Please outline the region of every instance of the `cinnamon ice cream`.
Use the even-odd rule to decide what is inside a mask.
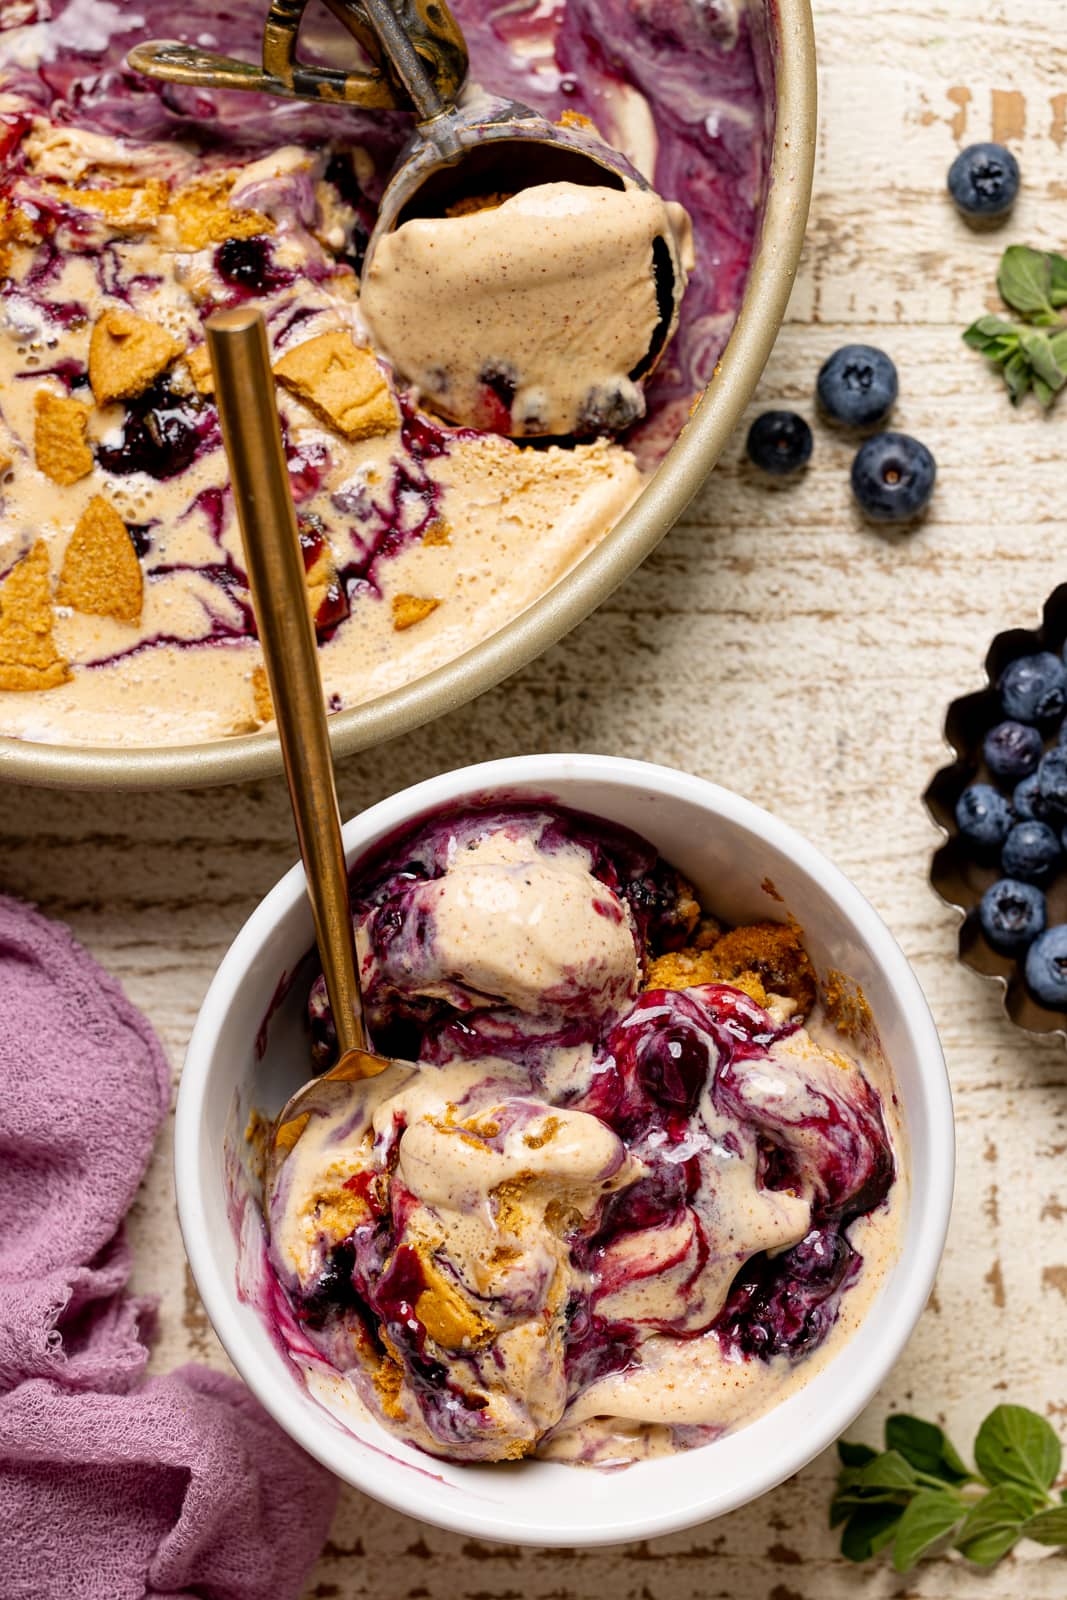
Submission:
[[[461,3],[475,76],[557,118],[590,116],[655,187],[573,193],[571,184],[541,184],[487,211],[444,219],[457,238],[483,244],[503,273],[457,311],[458,259],[418,281],[427,242],[414,221],[388,239],[362,305],[357,276],[382,185],[404,135],[403,117],[147,83],[123,67],[125,52],[147,34],[171,34],[208,48],[247,52],[262,23],[261,7],[246,0],[224,9],[193,0],[175,17],[155,0],[128,9],[99,0],[30,1],[0,33],[0,733],[66,745],[188,744],[254,730],[271,719],[203,339],[203,321],[216,308],[254,299],[266,317],[328,703],[335,711],[393,690],[453,659],[515,617],[582,560],[630,505],[710,376],[740,301],[762,191],[767,136],[751,37],[744,19],[708,28],[677,0],[656,14],[654,38],[670,59],[670,114],[657,121],[657,78],[641,45],[647,22],[620,24],[611,0],[594,19],[577,0],[498,22]],[[689,261],[683,206],[693,217],[698,244],[677,336],[649,383],[646,417],[640,368],[660,316],[648,254],[669,232]],[[544,294],[573,294],[575,361],[533,336]],[[448,384],[484,402],[479,429],[449,426]],[[561,68],[603,30],[613,37],[612,68],[584,59],[576,77]],[[559,428],[558,442],[530,448],[501,434]],[[410,345],[410,371],[397,372],[385,356]]]
[[[620,189],[555,181],[483,202],[454,216],[413,218],[380,240],[364,279],[360,303],[376,346],[438,412],[457,421],[516,435],[578,435],[625,429],[645,415],[644,377],[674,315],[660,295],[693,264],[690,222],[683,209],[632,183]]]
[[[892,1086],[874,1054],[862,1065],[822,1040],[812,968],[792,925],[762,924],[727,932],[703,915],[687,884],[640,839],[594,820],[547,808],[516,808],[435,818],[358,870],[354,893],[362,978],[374,1044],[411,1062],[349,1087],[337,1110],[313,1115],[265,1197],[272,1267],[289,1308],[277,1329],[314,1392],[341,1414],[360,1407],[408,1442],[448,1459],[494,1461],[528,1455],[613,1465],[706,1442],[771,1406],[827,1357],[863,1315],[895,1250],[900,1189],[884,1092]],[[331,1049],[321,984],[312,995],[313,1026],[324,1060]]]

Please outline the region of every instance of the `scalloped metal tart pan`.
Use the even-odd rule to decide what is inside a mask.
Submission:
[[[709,474],[753,393],[780,327],[800,256],[809,206],[816,134],[816,55],[809,0],[767,0],[774,83],[775,128],[761,230],[739,316],[710,386],[666,458],[631,509],[591,553],[547,594],[491,637],[439,669],[395,691],[330,718],[334,754],[341,758],[407,732],[434,718],[457,709],[531,661],[584,619],[637,567],[665,535]],[[186,746],[113,748],[62,746],[0,737],[0,780],[53,787],[150,789],[240,781],[281,772],[281,752],[273,733],[260,733]]]
[[[996,782],[984,764],[982,753],[983,736],[1004,717],[995,685],[1007,664],[1020,656],[1048,649],[1060,655],[1067,638],[1067,583],[1057,588],[1045,603],[1040,627],[1035,631],[1015,628],[996,635],[985,659],[986,687],[951,702],[943,731],[956,759],[936,773],[924,795],[927,811],[947,837],[933,855],[929,877],[934,891],[962,917],[958,938],[959,960],[971,970],[1002,985],[1005,1012],[1014,1024],[1033,1034],[1058,1034],[1067,1039],[1067,1014],[1038,1004],[1025,985],[1022,960],[997,953],[985,940],[978,920],[978,904],[984,891],[1002,874],[996,865],[977,861],[970,855],[955,822],[955,807],[961,791],[973,781]],[[1049,924],[1067,922],[1067,867],[1046,888]],[[1046,738],[1046,749],[1055,741],[1055,735]]]

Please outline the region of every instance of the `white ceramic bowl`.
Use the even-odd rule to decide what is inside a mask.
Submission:
[[[234,1364],[257,1397],[293,1438],[341,1478],[403,1512],[478,1537],[543,1545],[586,1546],[669,1533],[740,1507],[791,1475],[838,1436],[871,1398],[902,1351],[930,1291],[947,1230],[953,1185],[954,1139],[951,1100],[941,1048],[924,996],[898,945],[868,902],[817,849],[766,812],[729,791],[671,769],[609,757],[555,754],[503,760],[444,774],[387,799],[347,824],[343,834],[350,862],[393,830],[444,804],[500,796],[547,797],[630,827],[648,838],[693,881],[713,910],[734,922],[768,916],[767,877],[801,923],[817,970],[841,969],[860,985],[868,1001],[900,1091],[910,1172],[910,1197],[901,1252],[865,1322],[826,1367],[770,1413],[707,1447],[609,1473],[538,1462],[496,1467],[441,1464],[399,1443],[373,1423],[349,1433],[311,1398],[251,1304],[240,1300],[236,1286],[237,1245],[228,1221],[224,1135],[237,1097],[273,1112],[307,1075],[298,1018],[305,996],[296,983],[275,1010],[265,1056],[257,1061],[254,1041],[280,986],[314,942],[301,868],[292,869],[258,907],[234,941],[207,994],[189,1047],[177,1107],[176,1179],[180,1219],[190,1263],[209,1317]]]

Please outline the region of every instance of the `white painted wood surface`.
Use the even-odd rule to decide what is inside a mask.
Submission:
[[[1046,593],[1067,574],[1067,401],[1048,419],[1029,404],[1013,414],[999,385],[959,340],[961,327],[995,301],[994,270],[1004,242],[1067,245],[1067,34],[1063,0],[900,0],[877,9],[857,0],[825,0],[818,11],[823,107],[817,185],[806,255],[788,321],[752,409],[786,403],[808,414],[817,364],[845,338],[870,338],[898,360],[902,393],[895,422],[933,447],[941,469],[934,511],[920,532],[900,539],[870,531],[851,509],[847,479],[851,447],[818,428],[814,461],[803,484],[770,492],[743,467],[740,434],[698,500],[658,553],[593,619],[540,661],[468,710],[346,766],[340,786],[347,814],[412,780],[480,758],[547,749],[603,750],[664,761],[730,784],[789,820],[831,853],[883,913],[918,970],[942,1033],[957,1098],[960,1158],[954,1225],[935,1297],[904,1357],[857,1430],[873,1440],[891,1405],[945,1418],[965,1446],[988,1405],[1007,1397],[1039,1407],[1067,1434],[1067,1069],[1062,1043],[1027,1039],[1004,1020],[997,992],[954,963],[955,921],[926,887],[927,858],[934,839],[919,794],[942,757],[939,728],[946,701],[979,683],[985,645],[995,630],[1035,620]],[[306,1594],[325,1600],[579,1600],[833,1600],[854,1594],[952,1600],[1051,1600],[1067,1593],[1067,1560],[1029,1548],[986,1578],[949,1558],[904,1578],[843,1563],[824,1521],[835,1467],[829,1454],[756,1506],[676,1537],[598,1553],[550,1553],[492,1547],[425,1528],[348,1491]],[[214,966],[245,916],[294,856],[285,791],[277,781],[215,792],[111,797],[3,791],[0,883],[66,920],[160,1028],[178,1076],[183,1049]],[[131,1222],[139,1286],[162,1295],[161,1370],[188,1358],[224,1363],[187,1276],[173,1209],[169,1141],[165,1135]],[[1026,185],[1012,225],[999,235],[973,236],[944,198],[944,172],[958,144],[993,134],[1011,139]]]

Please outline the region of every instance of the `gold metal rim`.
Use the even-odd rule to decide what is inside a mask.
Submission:
[[[428,675],[371,702],[336,714],[329,720],[335,758],[344,757],[410,731],[465,704],[533,660],[584,619],[631,574],[663,538],[709,475],[753,392],[780,328],[802,250],[811,192],[817,125],[815,41],[809,0],[780,0],[768,9],[779,18],[775,37],[776,121],[769,189],[760,239],[739,316],[715,378],[672,450],[632,508],[606,538],[555,588],[494,635]],[[281,771],[281,752],[275,735],[261,732],[192,746],[111,748],[62,746],[0,737],[0,780],[47,787],[149,789],[220,784],[274,775]]]

